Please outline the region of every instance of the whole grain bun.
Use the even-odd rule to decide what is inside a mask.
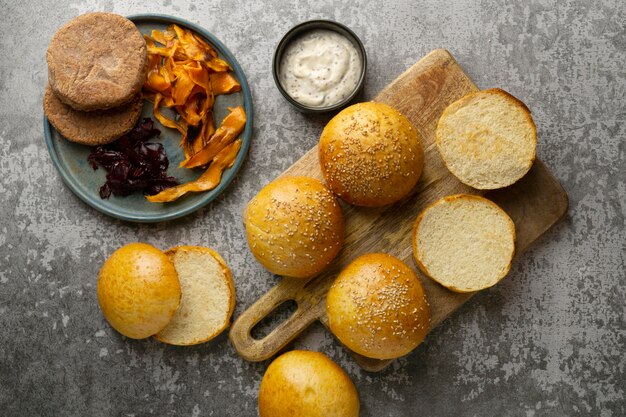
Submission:
[[[364,356],[377,359],[393,359],[407,354],[420,344],[429,331],[430,311],[421,283],[415,273],[402,261],[390,255],[379,253],[361,255],[339,274],[327,295],[326,306],[329,328],[338,339],[351,350]]]
[[[143,37],[135,25],[124,17],[116,14],[99,12],[85,14],[78,16],[59,29],[53,37],[47,51],[48,75],[50,86],[59,99],[76,110],[88,111],[118,107],[131,101],[140,91],[147,77],[147,50]]]
[[[502,279],[509,271],[515,249],[515,226],[509,216],[496,204],[485,198],[473,195],[454,195],[440,199],[428,207],[417,217],[413,231],[413,249],[415,258],[421,270],[428,276],[442,285],[455,292],[471,292],[490,287]]]
[[[181,287],[182,296],[180,306],[166,327],[156,334],[155,338],[166,343],[176,345],[192,345],[202,343],[213,339],[228,327],[235,305],[235,295],[234,286],[230,270],[221,256],[216,252],[208,248],[195,246],[181,246],[170,249],[165,253],[169,258],[177,271]]]
[[[130,103],[118,108],[100,111],[86,112],[76,110],[60,101],[48,85],[44,99],[44,113],[50,122],[60,134],[70,141],[90,146],[96,146],[110,143],[130,131],[136,124],[141,115],[143,102],[140,93]]]
[[[243,216],[249,246],[254,256],[266,269],[275,274],[299,278],[307,278],[315,275],[325,268],[336,256],[342,247],[344,238],[344,221],[341,208],[332,193],[318,180],[305,177],[281,177],[266,186],[248,203]]]
[[[151,336],[159,332],[169,323],[179,306],[181,295],[181,290],[177,273],[175,267],[166,255],[158,249],[145,243],[130,243],[116,250],[105,262],[98,273],[97,294],[100,307],[106,320],[120,333],[130,338],[139,339]]]
[[[478,189],[493,189],[505,187],[514,183],[527,173],[535,159],[536,145],[536,128],[528,108],[520,101],[505,91],[498,89],[491,89],[470,94],[451,104],[444,111],[438,123],[436,131],[436,144],[444,162],[452,174],[465,184]]]
[[[321,135],[319,145],[319,156],[322,171],[330,189],[346,202],[361,206],[382,206],[396,202],[411,191],[420,177],[423,166],[423,151],[419,135],[406,117],[391,107],[381,103],[367,102],[353,105],[341,111],[327,124]]]
[[[354,385],[348,376],[338,365],[323,354],[318,352],[296,350],[285,353],[273,361],[268,368],[261,382],[258,397],[258,411],[260,417],[358,417],[360,406],[358,394]]]

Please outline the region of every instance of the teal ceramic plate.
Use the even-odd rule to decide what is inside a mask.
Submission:
[[[65,140],[44,116],[44,125],[45,141],[54,164],[66,184],[80,199],[101,212],[119,219],[137,222],[158,222],[178,218],[193,212],[208,204],[227,188],[242,165],[247,153],[251,139],[253,114],[251,93],[245,75],[235,58],[219,39],[204,29],[188,21],[171,16],[151,14],[128,16],[137,26],[142,33],[149,34],[154,29],[162,30],[172,23],[192,30],[201,36],[216,49],[220,57],[230,64],[242,88],[241,92],[217,97],[213,110],[216,125],[219,125],[228,112],[227,107],[243,105],[247,118],[246,127],[241,136],[242,146],[233,167],[225,171],[219,186],[208,192],[188,194],[171,203],[149,203],[140,192],[124,197],[111,196],[108,200],[99,198],[99,189],[105,181],[105,171],[101,167],[94,171],[86,160],[92,148]],[[202,174],[203,170],[191,170],[178,167],[184,156],[179,144],[181,135],[175,130],[163,127],[153,116],[151,103],[145,101],[142,117],[151,117],[161,132],[160,136],[149,141],[163,143],[170,162],[168,174],[177,178],[181,183],[193,180]]]

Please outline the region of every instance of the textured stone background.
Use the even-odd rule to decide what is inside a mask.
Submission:
[[[307,117],[291,109],[275,88],[269,71],[273,49],[284,32],[297,22],[312,18],[333,18],[353,28],[365,43],[370,60],[365,97],[369,98],[432,48],[447,47],[480,87],[502,86],[526,102],[532,110],[539,130],[538,154],[562,182],[570,196],[570,214],[516,262],[509,277],[493,289],[481,293],[430,335],[421,347],[380,374],[363,373],[320,325],[312,327],[294,346],[324,351],[347,370],[361,394],[363,416],[459,415],[542,416],[626,416],[626,279],[625,275],[626,141],[626,5],[623,0],[503,2],[495,0],[446,2],[370,1],[347,3],[327,0],[277,3],[250,1],[134,1],[16,2],[3,0],[0,45],[0,414],[4,416],[255,416],[257,390],[267,363],[249,364],[237,357],[224,334],[212,343],[190,348],[169,347],[154,341],[131,341],[120,336],[107,325],[98,309],[94,287],[97,272],[104,259],[123,243],[140,240],[165,248],[181,243],[207,245],[221,252],[234,270],[238,300],[236,315],[272,286],[275,279],[258,265],[247,249],[239,216],[246,201],[314,144],[328,117]],[[247,74],[255,97],[255,132],[250,154],[236,182],[214,204],[180,221],[154,225],[136,225],[113,220],[84,205],[62,183],[43,144],[41,98],[46,81],[45,48],[56,28],[77,14],[98,9],[120,13],[157,12],[185,17],[218,35],[237,56]]]

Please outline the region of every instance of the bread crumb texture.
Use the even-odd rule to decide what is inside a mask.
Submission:
[[[178,345],[191,345],[205,342],[217,336],[228,326],[234,307],[234,288],[230,271],[223,259],[215,252],[207,248],[190,246],[182,246],[171,249],[166,253],[174,264],[179,277],[182,295],[180,306],[167,326],[156,335],[157,339],[166,343]]]
[[[413,233],[413,244],[414,254],[420,268],[425,274],[449,289],[459,292],[470,292],[487,288],[495,284],[508,273],[514,253],[515,241],[515,227],[509,216],[493,202],[480,196],[468,195],[456,195],[443,198],[425,209],[417,218]]]
[[[445,109],[438,123],[436,131],[436,143],[443,160],[448,168],[461,182],[478,189],[493,189],[505,187],[512,184],[524,176],[530,168],[535,158],[536,144],[536,128],[528,108],[520,101],[503,90],[491,89],[470,94],[453,103]]]

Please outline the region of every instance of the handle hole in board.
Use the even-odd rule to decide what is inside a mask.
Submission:
[[[298,305],[295,300],[286,300],[280,304],[254,326],[250,332],[251,337],[256,340],[260,340],[266,337],[279,324],[288,319],[297,309]]]

